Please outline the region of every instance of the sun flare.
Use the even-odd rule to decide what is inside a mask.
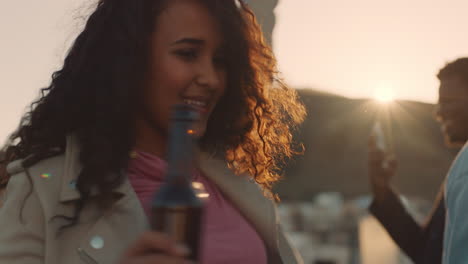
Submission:
[[[387,86],[380,86],[375,90],[374,95],[375,100],[381,103],[389,103],[393,101],[394,101],[395,97],[394,91],[391,87]]]

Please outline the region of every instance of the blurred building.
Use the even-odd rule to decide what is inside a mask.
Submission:
[[[340,193],[332,192],[317,195],[314,201],[308,202],[301,201],[295,202],[286,202],[279,205],[279,211],[282,227],[286,232],[287,237],[303,257],[305,264],[382,264],[408,264],[412,263],[395,244],[377,220],[366,211],[371,197],[365,196],[351,200],[344,199]],[[430,209],[430,203],[420,199],[413,199],[409,200],[405,198],[404,203],[410,213],[414,216],[417,221],[421,221]]]

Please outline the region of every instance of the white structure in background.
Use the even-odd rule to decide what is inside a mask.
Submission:
[[[279,1],[280,0],[247,0],[248,5],[254,12],[260,25],[261,25],[266,39],[269,44],[272,45],[272,37],[274,29],[276,22],[276,17],[274,11]]]
[[[279,212],[282,222],[283,227],[287,232],[288,237],[301,254],[306,264],[313,264],[317,261],[323,261],[323,263],[344,264],[358,264],[359,262],[352,263],[352,260],[358,250],[358,246],[357,242],[351,244],[358,239],[353,237],[353,230],[357,226],[349,223],[355,223],[350,217],[349,213],[341,197],[338,193],[325,193],[317,196],[314,202],[288,203],[279,205]]]
[[[298,249],[302,256],[305,264],[327,263],[334,264],[410,264],[411,262],[398,248],[375,218],[367,213],[367,209],[370,199],[367,197],[349,201],[344,201],[339,193],[323,193],[316,196],[316,199],[312,202],[284,203],[279,205],[279,214],[281,218],[282,225],[293,245]],[[430,210],[430,204],[426,201],[414,199],[406,203],[409,210],[418,220]]]

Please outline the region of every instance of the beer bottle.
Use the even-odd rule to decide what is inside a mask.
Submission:
[[[199,119],[199,113],[193,109],[186,105],[176,105],[172,114],[168,148],[168,165],[164,182],[158,191],[156,192],[152,201],[152,212],[151,225],[153,230],[165,233],[172,237],[176,241],[189,247],[190,251],[189,259],[197,262],[199,259],[199,251],[202,211],[203,207],[202,202],[197,196],[192,188],[191,177],[193,168],[195,137],[192,127],[194,123]]]

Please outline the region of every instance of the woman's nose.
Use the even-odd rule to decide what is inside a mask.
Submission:
[[[217,89],[221,84],[222,86],[222,77],[223,79],[222,73],[218,70],[214,64],[210,62],[203,63],[203,66],[200,67],[200,73],[198,79],[198,83],[211,89],[212,90]]]

